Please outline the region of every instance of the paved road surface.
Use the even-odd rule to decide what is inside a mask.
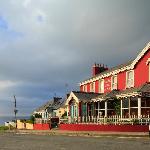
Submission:
[[[4,134],[0,133],[0,150],[149,150],[150,148],[150,139],[148,138],[130,139],[126,138],[106,137],[84,137],[64,136],[58,136],[34,135],[18,135],[10,133]]]

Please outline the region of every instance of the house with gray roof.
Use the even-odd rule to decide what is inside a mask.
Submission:
[[[63,102],[62,98],[58,97],[55,97],[51,100],[50,100],[38,108],[33,112],[33,115],[38,114],[40,114],[42,117],[42,119],[47,119],[52,117],[56,117],[55,110],[59,109],[59,108],[62,106]]]
[[[106,65],[102,64],[94,64],[92,68],[92,76],[80,82],[80,91],[72,91],[67,99],[65,104],[67,108],[67,115],[73,119],[78,119],[84,117],[91,118],[95,117],[96,118],[103,116],[104,117],[109,117],[116,115],[120,115],[120,118],[131,118],[131,116],[135,116],[139,119],[143,117],[150,117],[150,43],[148,43],[139,53],[136,58],[125,63],[109,69]]]

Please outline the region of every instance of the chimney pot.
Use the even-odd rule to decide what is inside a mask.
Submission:
[[[104,71],[108,70],[108,69],[107,65],[102,64],[100,63],[101,64],[95,63],[92,68],[92,76],[94,76]]]

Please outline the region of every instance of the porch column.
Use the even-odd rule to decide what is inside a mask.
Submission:
[[[107,117],[107,101],[105,101],[105,117]]]
[[[121,120],[123,116],[122,107],[122,98],[121,101],[121,110],[120,108],[121,114]]]
[[[88,104],[86,102],[86,118],[88,115]]]
[[[141,118],[141,97],[138,97],[138,118]]]
[[[69,105],[66,106],[67,116],[69,116]]]
[[[95,102],[92,102],[92,115],[94,118],[95,114]]]
[[[100,109],[99,111],[100,107],[100,102],[98,100],[97,104],[98,102],[98,117],[97,115],[98,119],[100,117],[99,113],[100,115]]]
[[[131,117],[131,113],[130,102],[130,96],[128,99],[129,104],[128,108],[129,106],[129,119]]]

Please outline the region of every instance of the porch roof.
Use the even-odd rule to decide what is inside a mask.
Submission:
[[[84,92],[76,91],[72,91],[74,95],[78,98],[79,101],[86,102],[90,102],[91,100],[92,99],[97,97],[98,96],[103,95],[99,93],[88,92]]]
[[[137,96],[141,96],[145,94],[146,93],[150,93],[150,82],[147,82],[141,86],[137,88],[135,87],[126,89],[126,90],[121,91],[117,94],[116,95],[117,98],[132,97]]]
[[[111,100],[117,97],[116,96],[118,93],[119,95],[119,90],[112,90],[112,91],[108,93],[102,94],[92,99],[92,101],[100,101],[107,100]]]

